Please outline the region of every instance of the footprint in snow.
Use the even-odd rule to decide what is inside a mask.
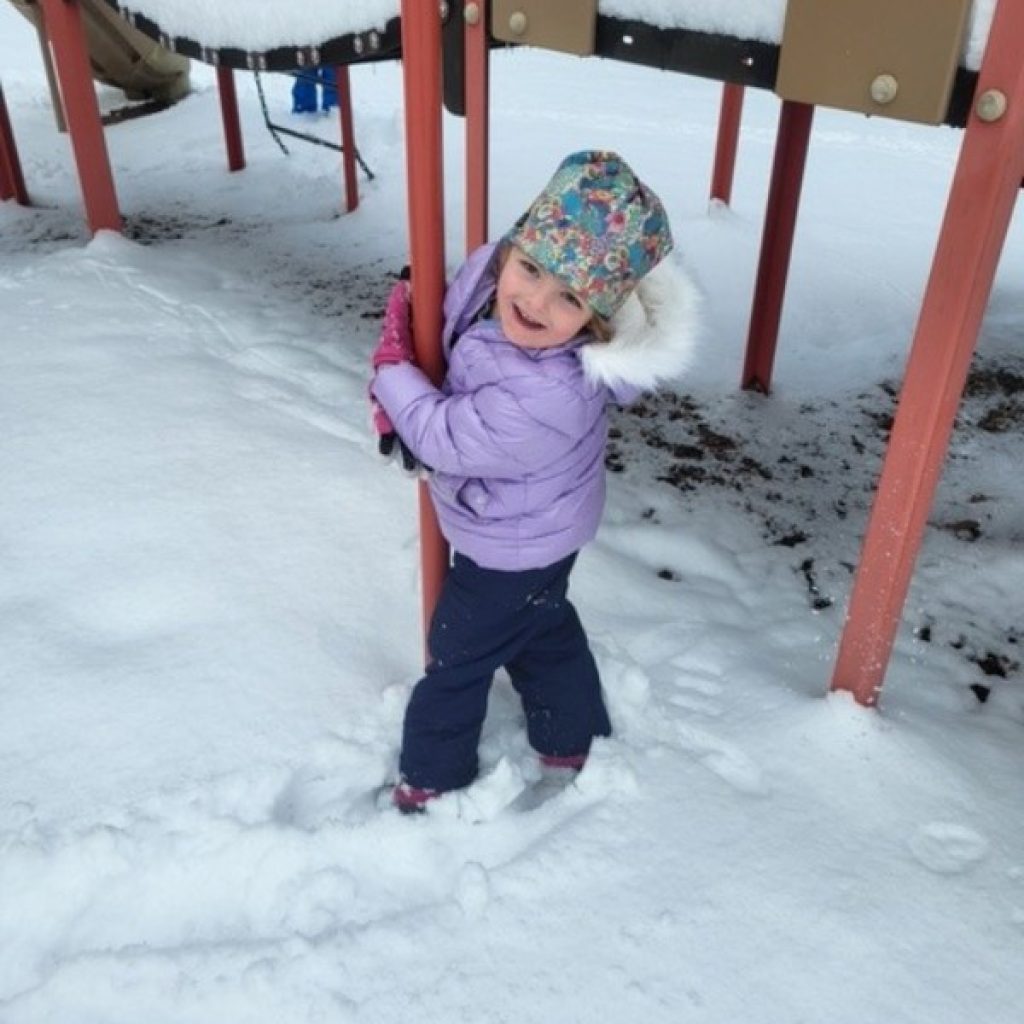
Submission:
[[[988,839],[972,829],[953,823],[933,822],[919,827],[908,843],[912,856],[925,868],[935,873],[944,875],[961,874],[971,869],[987,855],[989,848]]]
[[[678,723],[677,731],[683,749],[694,755],[697,761],[737,791],[752,796],[766,795],[768,788],[761,770],[753,760],[735,745],[684,723]]]
[[[685,694],[672,694],[667,697],[669,703],[684,710],[689,711],[711,717],[721,716],[722,710],[717,701],[708,699],[702,696],[683,693]]]

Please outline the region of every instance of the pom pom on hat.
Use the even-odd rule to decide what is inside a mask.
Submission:
[[[639,180],[626,162],[616,153],[605,151],[582,151],[567,156],[538,197],[505,238],[586,300],[595,313],[607,319],[614,315],[630,295],[638,282],[672,250],[673,242],[665,210],[657,196]]]

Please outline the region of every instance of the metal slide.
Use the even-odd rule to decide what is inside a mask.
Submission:
[[[100,82],[121,89],[129,100],[144,100],[170,104],[183,97],[189,90],[189,59],[166,49],[123,19],[115,9],[102,0],[79,0],[89,51],[90,61],[94,77]],[[9,0],[39,30],[41,15],[38,4],[30,0]]]

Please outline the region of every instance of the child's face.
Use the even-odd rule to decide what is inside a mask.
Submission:
[[[515,345],[531,349],[544,349],[558,346],[574,338],[590,321],[592,313],[584,301],[555,277],[541,268],[517,247],[512,247],[498,278],[496,299],[497,311],[504,335]]]

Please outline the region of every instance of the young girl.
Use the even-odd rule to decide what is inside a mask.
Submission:
[[[439,391],[415,365],[409,337],[408,284],[400,281],[389,299],[371,389],[381,436],[395,432],[421,463],[431,468],[430,491],[443,532],[455,553],[428,632],[429,663],[406,708],[395,803],[401,811],[421,811],[430,799],[472,783],[478,771],[477,750],[493,673],[503,665],[522,701],[529,741],[546,766],[582,769],[594,737],[609,735],[611,728],[595,662],[575,609],[565,594],[578,550],[597,533],[605,496],[604,468],[608,401],[631,402],[641,390],[682,371],[692,344],[693,289],[685,278],[661,262],[673,245],[662,203],[614,152],[586,151],[568,156],[535,202],[500,242],[474,251],[445,294],[443,344],[449,370]]]

